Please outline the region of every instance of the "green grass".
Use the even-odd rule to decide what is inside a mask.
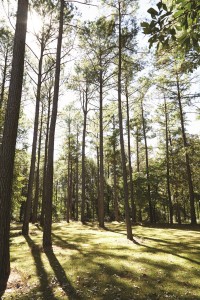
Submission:
[[[11,236],[11,265],[12,271],[7,289],[2,299],[53,299],[68,299],[72,300],[81,299],[103,300],[160,299],[200,299],[200,233],[199,228],[182,227],[178,228],[159,228],[134,226],[133,231],[135,238],[134,243],[126,239],[125,225],[121,223],[106,223],[106,230],[99,229],[95,224],[82,225],[78,222],[69,224],[62,222],[53,225],[53,251],[44,253],[41,246],[42,240],[42,230],[36,226],[30,225],[30,237],[26,238],[20,235],[21,227],[15,224],[12,225]]]

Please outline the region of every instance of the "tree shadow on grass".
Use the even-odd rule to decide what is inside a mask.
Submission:
[[[38,245],[36,245],[32,239],[28,236],[25,236],[25,238],[31,250],[32,255],[34,259],[36,267],[37,277],[38,277],[40,282],[40,286],[39,289],[44,299],[49,299],[56,300],[56,298],[53,293],[53,291],[48,279],[48,275],[45,270],[43,263],[41,259],[41,250]]]
[[[56,277],[60,286],[65,294],[68,298],[70,300],[79,300],[84,299],[79,295],[78,295],[75,289],[72,285],[67,277],[63,268],[58,260],[55,255],[53,251],[54,250],[48,249],[45,253],[53,270]]]
[[[194,260],[196,259],[190,259],[192,258],[176,253],[175,254],[175,250],[170,251],[170,247],[169,246],[169,250],[163,249],[158,247],[154,247],[145,245],[140,245],[142,246],[147,249],[145,250],[151,253],[158,253],[160,252],[166,254],[170,254],[179,258],[187,260],[192,263],[194,263],[198,265],[200,265],[200,261]]]
[[[81,252],[81,251],[78,246],[73,243],[71,243],[63,239],[58,235],[54,233],[52,233],[53,239],[54,237],[55,243],[56,245],[61,247],[62,248],[67,248],[71,250],[76,250],[80,252]]]
[[[179,224],[173,223],[175,224],[161,223],[152,224],[148,223],[144,223],[140,226],[148,228],[163,229],[174,229],[178,230],[193,231],[200,231],[200,224],[193,225],[191,224]]]

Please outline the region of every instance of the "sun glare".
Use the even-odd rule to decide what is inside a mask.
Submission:
[[[37,34],[41,31],[42,25],[42,21],[41,17],[37,12],[33,11],[29,13],[27,26],[28,28],[28,32],[32,33],[33,34]]]

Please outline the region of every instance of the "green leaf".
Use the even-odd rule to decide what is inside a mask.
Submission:
[[[176,33],[175,29],[173,28],[170,29],[170,34],[173,35],[177,34]]]
[[[141,26],[144,27],[149,27],[149,23],[147,22],[141,22]]]
[[[163,5],[162,2],[159,2],[156,4],[159,9],[160,11]]]
[[[184,10],[180,10],[176,12],[175,12],[173,16],[175,18],[179,17],[180,15],[184,14]]]
[[[158,12],[153,8],[151,8],[146,11],[150,14],[151,14],[151,17],[154,18],[156,17],[154,16],[158,16]]]
[[[165,11],[168,11],[166,4],[163,3],[162,6]]]

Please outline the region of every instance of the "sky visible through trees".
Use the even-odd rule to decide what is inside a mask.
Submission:
[[[34,33],[38,33],[42,24],[41,17],[34,11],[29,13],[28,24],[27,44],[37,55],[39,50],[34,40]],[[77,18],[85,21],[90,20],[90,21],[94,20],[104,12],[101,7],[98,7],[98,2],[94,2],[94,6],[84,5],[82,1],[81,4],[77,3],[75,4],[80,12]],[[155,7],[157,1],[147,0],[140,0],[137,13],[137,20],[138,24],[145,20],[149,20],[150,16],[147,11],[148,7],[152,6]],[[59,105],[58,109],[60,114],[62,115],[63,109],[67,104],[74,103],[76,102],[79,106],[77,99],[76,94],[68,89],[64,89],[66,90],[60,95]],[[189,131],[194,134],[198,134],[199,132],[198,128],[200,124],[200,121],[196,119],[196,114],[193,108],[188,108],[189,115],[188,120],[189,121],[187,125]],[[58,158],[62,145],[63,126],[62,121],[58,121],[56,128],[56,135],[55,154]],[[32,118],[34,114],[34,100],[30,99],[28,96],[25,100],[25,112],[31,124],[34,120]],[[138,51],[143,51],[147,54],[149,52],[147,38],[142,31],[139,31],[137,39],[140,50]],[[1,13],[4,17],[9,15],[12,6],[13,11],[15,8],[16,2],[12,2],[10,7],[5,4],[1,4]],[[77,52],[75,50],[71,58],[71,62],[66,63],[66,68],[68,73],[73,70]],[[199,74],[199,70],[193,74],[193,80],[195,83],[191,89],[198,91],[198,81],[196,84],[196,79]],[[30,127],[29,136],[29,150],[31,146],[32,136],[32,131]],[[14,25],[14,21],[9,16],[9,25],[13,29]],[[150,141],[154,147],[157,143],[156,138]],[[145,73],[148,72],[147,66],[144,71]]]

